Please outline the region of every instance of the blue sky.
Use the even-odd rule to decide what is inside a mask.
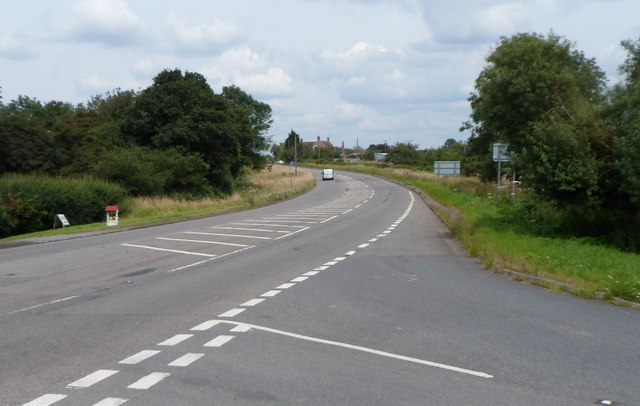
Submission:
[[[140,90],[150,85],[154,76],[165,68],[203,73],[216,93],[225,85],[234,84],[272,106],[274,122],[270,134],[281,143],[292,128],[306,140],[330,138],[336,146],[344,141],[347,147],[380,143],[411,142],[425,148],[442,146],[447,138],[466,139],[469,134],[457,132],[462,122],[468,119],[470,111],[467,99],[492,47],[501,37],[523,32],[547,34],[551,31],[575,43],[577,49],[594,58],[613,84],[618,80],[617,68],[626,58],[619,41],[640,38],[640,3],[636,0],[531,0],[511,1],[489,0],[175,0],[24,0],[19,2],[0,0],[0,93],[5,104],[23,94],[44,101],[86,102],[92,97],[117,88]]]

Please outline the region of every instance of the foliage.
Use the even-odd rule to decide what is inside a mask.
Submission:
[[[90,177],[72,178],[51,177],[42,175],[14,175],[4,175],[0,180],[0,236],[5,236],[41,230],[51,228],[56,214],[65,214],[71,224],[81,224],[103,220],[104,215],[104,208],[110,204],[118,204],[126,198],[126,193],[125,189],[115,184],[95,179]]]
[[[409,142],[405,143],[398,143],[390,148],[387,156],[386,161],[394,164],[405,165],[418,165],[420,162],[420,154],[417,148],[418,146]]]

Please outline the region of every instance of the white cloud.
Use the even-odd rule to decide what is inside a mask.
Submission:
[[[382,59],[388,56],[389,52],[384,46],[378,45],[373,45],[363,42],[359,42],[354,45],[348,50],[344,52],[327,52],[323,53],[323,58],[331,63],[340,70],[352,70],[357,68],[372,61]]]
[[[112,46],[119,46],[139,43],[143,38],[146,29],[144,23],[135,13],[130,10],[125,1],[121,0],[80,0],[74,6],[72,12],[72,20],[65,28],[63,38],[84,42],[96,42]]]
[[[293,80],[286,72],[279,68],[269,68],[266,74],[260,73],[237,78],[235,83],[241,88],[252,94],[268,98],[290,96],[294,93]]]
[[[15,60],[22,60],[29,59],[35,56],[35,52],[31,48],[27,41],[16,34],[8,34],[0,37],[0,58],[3,58]]]
[[[214,54],[218,53],[223,49],[231,45],[238,43],[242,38],[238,29],[235,24],[220,20],[216,20],[210,24],[191,24],[184,19],[178,16],[175,12],[171,12],[168,17],[166,23],[168,30],[166,40],[172,43],[174,48],[181,53],[203,53]]]

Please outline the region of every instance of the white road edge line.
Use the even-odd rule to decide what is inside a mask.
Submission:
[[[286,336],[302,340],[339,347],[350,349],[399,360],[447,370],[459,373],[485,378],[493,378],[493,375],[482,372],[467,369],[430,361],[391,353],[355,345],[328,340],[312,337],[270,328],[246,323],[222,320],[223,323],[249,327],[248,328]]]

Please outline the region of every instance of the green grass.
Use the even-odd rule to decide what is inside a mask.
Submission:
[[[227,197],[218,199],[182,200],[167,198],[132,198],[120,205],[123,212],[120,216],[118,226],[106,226],[106,222],[76,225],[72,224],[71,227],[53,229],[8,237],[0,241],[11,241],[32,238],[100,231],[114,230],[152,225],[193,218],[203,217],[243,210],[272,203],[294,197],[312,189],[315,184],[315,178],[310,172],[299,171],[297,176],[291,176],[290,168],[275,166],[270,170],[266,170],[252,174],[247,180],[247,184],[239,192]]]
[[[505,268],[518,272],[569,284],[573,286],[571,293],[582,297],[595,298],[597,292],[602,292],[605,298],[618,297],[629,301],[640,302],[640,255],[621,251],[614,248],[596,243],[590,239],[549,238],[534,235],[519,225],[510,224],[495,198],[495,185],[485,184],[470,178],[445,178],[438,180],[430,173],[405,169],[386,168],[379,165],[375,166],[344,164],[331,167],[350,171],[378,175],[421,189],[433,199],[450,208],[454,208],[462,214],[461,218],[453,216],[450,210],[439,210],[440,215],[447,220],[453,233],[462,243],[470,255],[480,258],[484,266],[493,270],[500,271]],[[559,289],[552,284],[548,284],[550,288]]]

